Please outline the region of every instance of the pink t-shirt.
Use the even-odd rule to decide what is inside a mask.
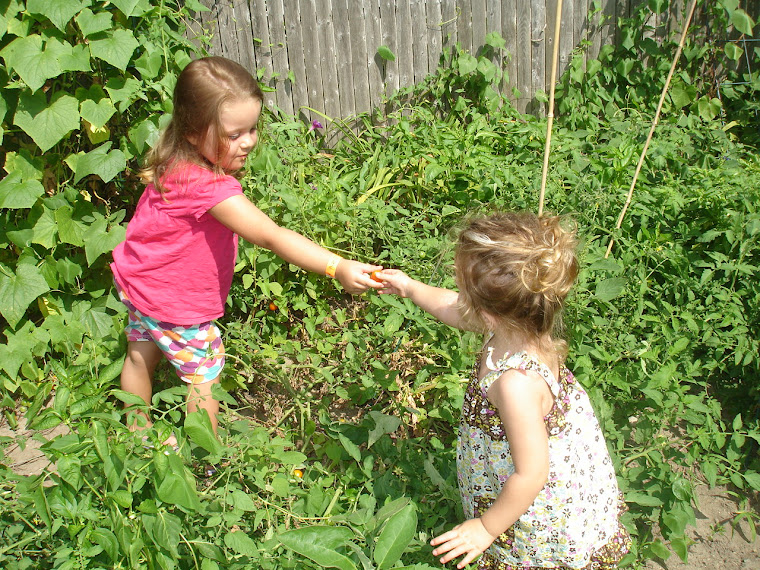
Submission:
[[[238,245],[237,236],[208,213],[209,209],[230,197],[242,194],[241,184],[233,176],[219,176],[197,165],[189,164],[172,169],[165,177],[164,182],[167,192],[160,194],[151,183],[146,188],[139,201],[133,217],[127,226],[126,239],[114,249],[111,267],[117,282],[140,312],[155,319],[178,325],[198,324],[222,316],[232,280]]]

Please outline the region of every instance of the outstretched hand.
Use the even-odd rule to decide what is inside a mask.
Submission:
[[[385,269],[375,275],[381,280],[381,288],[379,293],[384,294],[394,294],[403,297],[408,297],[410,293],[410,287],[414,281],[402,271],[395,269]]]
[[[339,280],[344,289],[351,294],[355,294],[362,293],[370,288],[381,289],[383,284],[372,279],[371,273],[381,270],[381,266],[367,264],[347,259],[342,259],[337,266],[335,277]]]
[[[430,541],[432,546],[442,545],[432,551],[434,556],[445,554],[439,561],[444,564],[459,556],[464,554],[464,558],[457,564],[457,568],[462,569],[486,550],[496,538],[487,531],[479,518],[468,520]]]

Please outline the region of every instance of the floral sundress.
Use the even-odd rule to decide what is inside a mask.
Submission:
[[[479,569],[522,570],[538,568],[604,570],[614,568],[631,546],[630,537],[619,519],[625,508],[605,441],[587,394],[567,368],[561,365],[559,380],[536,356],[522,352],[504,355],[482,379],[478,379],[476,366],[466,391],[458,441],[457,468],[459,485],[466,519],[477,517],[487,510],[496,498],[506,480],[515,470],[504,428],[496,409],[486,396],[491,384],[510,368],[536,372],[545,379],[555,398],[554,405],[545,419],[549,441],[549,474],[547,482],[531,506],[507,531],[500,535],[478,561]]]

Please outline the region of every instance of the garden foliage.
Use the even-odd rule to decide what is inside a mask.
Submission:
[[[350,298],[324,277],[296,270],[266,250],[243,245],[223,327],[228,353],[221,438],[214,439],[207,416],[183,414],[184,389],[164,369],[152,404],[155,427],[147,432],[150,445],[124,428],[121,405],[139,403],[116,387],[124,352],[123,311],[113,292],[107,262],[141,190],[134,173],[171,109],[170,95],[178,71],[202,49],[187,40],[186,21],[201,4],[168,0],[0,0],[0,111],[4,174],[0,184],[0,399],[10,425],[22,417],[34,431],[64,425],[68,431],[42,445],[54,466],[39,476],[18,476],[0,461],[0,564],[5,568],[431,568],[430,538],[461,519],[452,448],[465,379],[478,347],[478,339],[435,323],[406,300],[370,294]],[[545,209],[574,216],[582,239],[582,273],[565,315],[571,367],[594,399],[629,507],[625,520],[635,539],[631,567],[646,558],[688,555],[686,528],[695,523],[695,484],[727,485],[739,500],[736,519],[757,520],[748,502],[760,490],[759,287],[756,277],[760,254],[760,163],[757,150],[758,54],[747,42],[756,25],[737,0],[702,2],[622,229],[614,231],[678,38],[655,41],[650,15],[669,9],[668,2],[651,0],[623,24],[623,41],[593,60],[573,59],[559,86]],[[493,34],[476,55],[454,49],[443,56],[438,72],[389,101],[387,115],[379,111],[327,125],[345,131],[339,144],[325,149],[323,132],[271,111],[243,184],[250,197],[274,219],[340,253],[402,269],[433,285],[452,286],[452,233],[464,215],[493,208],[537,210],[546,121],[519,113],[498,94],[510,81],[502,72],[503,40]],[[173,429],[183,446],[167,456],[160,443]],[[211,480],[199,477],[204,464],[220,466]]]

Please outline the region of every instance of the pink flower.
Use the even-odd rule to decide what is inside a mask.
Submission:
[[[322,123],[317,120],[313,120],[309,129],[309,133],[310,132],[317,129],[322,129],[323,127]]]

